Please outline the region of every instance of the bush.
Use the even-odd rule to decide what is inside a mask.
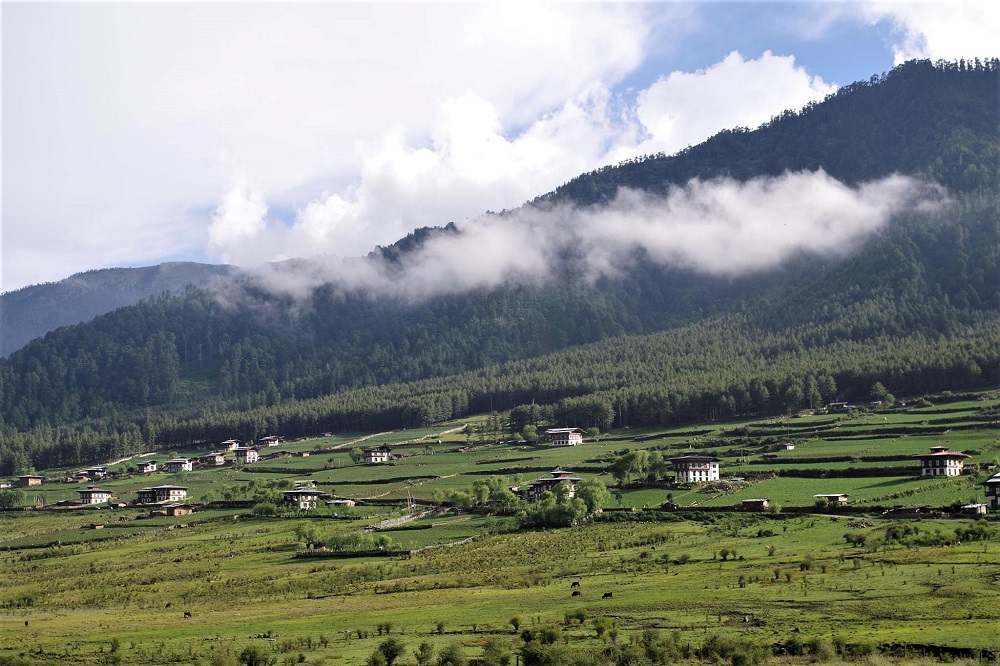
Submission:
[[[388,666],[392,666],[393,662],[405,651],[405,644],[397,638],[389,638],[379,644],[377,650],[384,658],[384,663]]]
[[[754,666],[763,662],[770,656],[770,650],[741,636],[729,636],[713,634],[706,639],[699,653],[702,658],[717,661],[724,659],[729,659],[733,666]]]
[[[242,650],[238,658],[240,663],[246,666],[272,666],[277,662],[276,658],[270,657],[265,649],[258,645],[250,645]]]
[[[273,516],[277,514],[277,507],[275,504],[268,502],[261,502],[254,505],[252,509],[252,514],[256,516]]]
[[[466,666],[468,662],[462,647],[459,643],[451,643],[441,651],[438,661],[438,666]]]

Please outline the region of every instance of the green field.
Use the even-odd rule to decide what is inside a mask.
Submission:
[[[613,485],[607,466],[624,451],[644,448],[672,455],[687,449],[715,452],[723,460],[723,477],[745,477],[721,492],[698,487],[612,486],[605,513],[589,523],[561,529],[513,532],[513,518],[448,509],[407,509],[404,503],[318,509],[310,514],[256,515],[248,509],[206,509],[181,518],[153,517],[138,507],[0,512],[0,655],[38,664],[228,664],[253,644],[279,663],[365,664],[379,644],[393,636],[407,645],[397,664],[415,664],[414,650],[424,641],[440,652],[456,644],[472,659],[499,639],[509,652],[522,649],[524,630],[555,637],[565,663],[578,663],[583,649],[609,663],[649,663],[622,661],[627,646],[638,646],[646,629],[677,638],[687,651],[661,663],[713,661],[696,650],[726,637],[777,654],[808,642],[810,654],[769,657],[787,663],[871,658],[872,650],[908,649],[910,656],[949,647],[948,659],[996,658],[1000,649],[1000,525],[966,520],[891,521],[880,517],[885,506],[923,504],[940,507],[983,500],[982,482],[1000,449],[996,424],[982,415],[999,404],[996,395],[870,414],[819,414],[796,418],[614,433],[577,447],[479,443],[457,430],[463,423],[365,438],[361,434],[306,440],[278,448],[311,451],[307,458],[291,457],[247,466],[204,469],[178,475],[131,476],[99,483],[129,500],[139,488],[171,482],[188,486],[193,499],[220,497],[226,489],[307,478],[342,497],[433,501],[495,474],[512,484],[526,482],[558,466]],[[921,479],[911,456],[939,443],[972,453],[970,474],[950,479]],[[655,510],[669,495],[683,509],[725,509],[745,498],[767,497],[783,508],[776,514]],[[326,543],[368,539],[364,556],[296,557],[313,537]],[[869,516],[796,513],[812,506],[817,493],[844,493]],[[391,444],[399,458],[386,465],[354,465],[347,451],[375,442]],[[78,484],[50,483],[24,491],[30,505],[75,498]],[[780,470],[822,470],[821,479],[756,473]],[[363,537],[365,527],[418,515],[423,516]],[[787,440],[796,445],[765,464],[752,463]],[[879,465],[912,468],[914,474],[878,476]],[[907,457],[887,464],[865,459],[874,456]],[[940,436],[899,432],[937,427]]]

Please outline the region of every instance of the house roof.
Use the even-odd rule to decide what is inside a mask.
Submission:
[[[996,484],[1000,484],[1000,472],[992,476],[982,483],[992,485]]]
[[[177,458],[166,461],[166,464],[174,463],[178,463],[185,464],[191,462],[191,458],[181,457],[182,458]]]
[[[550,435],[553,434],[578,433],[583,434],[586,430],[576,427],[571,428],[554,428],[546,430],[545,433]]]
[[[377,445],[379,446],[368,447],[363,450],[366,452],[391,452],[391,448],[387,445]]]
[[[78,489],[77,492],[82,494],[91,493],[100,493],[113,494],[113,492],[109,490],[100,488],[92,487],[82,489]]]
[[[683,462],[719,462],[718,458],[713,456],[692,454],[689,454],[671,458],[668,460],[672,463],[676,461]]]
[[[313,488],[295,488],[295,489],[283,491],[284,496],[321,496],[327,494],[320,490]]]
[[[970,458],[970,455],[960,452],[947,450],[946,447],[933,447],[930,453],[917,454],[913,457],[922,458],[934,458],[938,457],[949,458]],[[941,450],[943,448],[946,450]]]
[[[529,485],[549,485],[564,481],[571,481],[576,482],[581,480],[581,477],[570,476],[571,472],[558,469],[552,472],[550,476],[537,478],[529,483]]]

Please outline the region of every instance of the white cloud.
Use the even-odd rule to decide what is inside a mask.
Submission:
[[[889,20],[900,33],[893,46],[896,65],[914,58],[954,60],[1000,56],[1000,4],[992,0],[958,0],[946,2],[872,2],[845,6],[852,11],[857,11],[866,19],[873,23],[882,20]]]
[[[320,283],[332,283],[344,289],[417,300],[430,296],[493,287],[505,282],[536,284],[555,278],[552,268],[561,263],[558,257],[573,256],[579,276],[590,281],[620,275],[641,255],[658,264],[683,268],[715,276],[735,276],[768,270],[802,254],[837,258],[851,253],[900,214],[937,212],[949,201],[942,188],[898,174],[852,188],[821,171],[792,173],[737,182],[729,179],[695,180],[657,195],[624,189],[606,206],[577,209],[567,205],[545,208],[528,206],[508,215],[484,217],[459,224],[459,233],[440,233],[401,259],[398,265],[386,266],[374,261],[317,261],[270,268],[262,273],[263,285],[277,292],[302,297]]]
[[[243,178],[236,181],[225,197],[221,205],[213,213],[208,232],[210,246],[219,250],[224,261],[228,262],[234,259],[227,254],[227,248],[248,242],[258,245],[262,236],[266,231],[266,217],[268,209],[260,193],[250,188]]]
[[[529,123],[596,82],[611,84],[641,63],[656,11],[640,5],[501,3],[3,3],[4,289],[102,265],[118,265],[161,256],[164,246],[193,255],[205,250],[205,212],[200,232],[185,226],[171,233],[170,226],[193,210],[211,209],[236,173],[244,173],[274,210],[303,205],[284,193],[320,188],[319,183],[338,183],[329,189],[348,201],[343,183],[356,180],[364,157],[358,146],[380,145],[389,127],[400,127],[402,145],[423,145],[443,100],[460,98],[470,89],[492,106],[505,125]],[[44,246],[51,260],[39,263],[30,254]],[[73,246],[100,246],[99,254],[71,250]],[[149,241],[151,237],[170,237],[162,245]]]
[[[435,226],[476,217],[483,211],[513,208],[585,171],[639,155],[664,151],[670,153],[699,142],[726,127],[759,125],[787,108],[797,109],[832,92],[835,88],[795,66],[794,59],[765,53],[758,59],[748,59],[735,52],[703,72],[672,74],[639,93],[634,107],[628,108],[603,85],[592,85],[557,109],[540,117],[514,136],[507,136],[504,121],[495,105],[473,91],[443,101],[426,143],[409,144],[401,128],[390,132],[376,145],[361,145],[360,182],[342,191],[329,193],[300,210],[293,225],[271,222],[266,247],[254,236],[234,236],[214,250],[240,264],[319,254],[360,255],[378,244],[389,244],[419,226]],[[272,254],[262,258],[263,248]]]
[[[674,72],[658,80],[640,94],[635,113],[650,137],[638,147],[640,151],[648,154],[662,152],[672,154],[688,146],[702,142],[722,129],[738,127],[757,127],[785,109],[798,109],[835,91],[835,87],[797,67],[793,56],[776,56],[766,50],[759,59],[746,59],[739,53],[733,52],[706,70],[692,73]]]
[[[642,250],[656,263],[685,267],[712,275],[731,276],[767,270],[802,252],[825,256],[842,256],[855,250],[858,245],[900,213],[937,207],[945,198],[940,188],[922,185],[909,177],[891,176],[853,189],[821,171],[792,173],[776,178],[757,178],[743,183],[730,180],[692,181],[685,186],[672,188],[661,198],[624,189],[612,205],[600,211],[582,213],[572,227],[595,276],[613,273],[626,264],[636,250]]]

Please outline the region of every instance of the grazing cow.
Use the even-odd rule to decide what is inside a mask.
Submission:
[[[580,582],[578,581],[573,581],[571,584],[571,588],[576,588],[580,587]]]
[[[613,598],[613,593],[611,592],[606,592],[602,595],[602,599],[608,599]]]
[[[582,595],[580,594],[582,593],[578,590],[574,590],[571,595],[572,596],[574,597]]]
[[[191,612],[189,611],[184,611],[183,615],[185,618],[189,618],[193,617]]]

